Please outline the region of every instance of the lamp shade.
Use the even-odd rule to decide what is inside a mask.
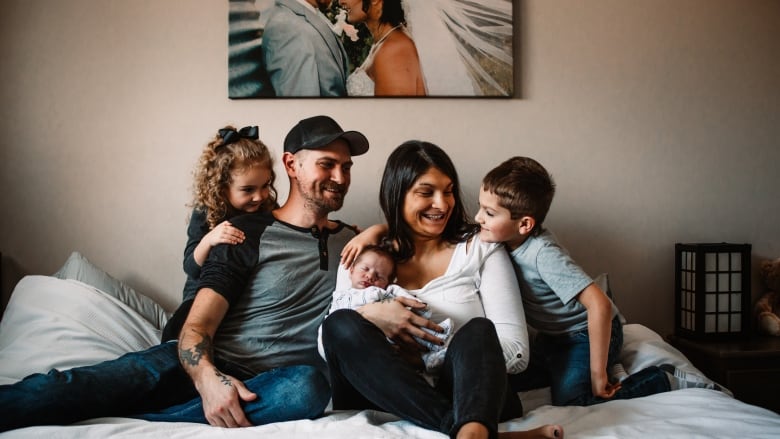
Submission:
[[[682,336],[703,339],[720,339],[741,338],[749,335],[750,325],[750,305],[751,295],[750,278],[751,244],[707,243],[685,244],[678,243],[675,247],[675,334]]]

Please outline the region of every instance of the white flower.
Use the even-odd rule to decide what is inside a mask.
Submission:
[[[344,27],[347,25],[346,20],[346,10],[340,9],[338,13],[335,17],[335,20],[332,26],[333,30],[337,35],[341,35],[344,31]]]
[[[351,41],[355,42],[359,40],[358,34],[358,30],[352,25],[346,22],[347,11],[343,9],[339,9],[339,11],[335,17],[335,21],[332,25],[333,30],[335,34],[340,36],[343,34],[350,38]]]
[[[359,38],[358,34],[358,30],[352,25],[347,23],[345,23],[342,27],[345,34],[349,37],[352,42],[357,42]]]

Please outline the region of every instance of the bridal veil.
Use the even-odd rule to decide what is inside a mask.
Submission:
[[[421,64],[428,96],[510,96],[512,91],[512,0],[482,0],[478,2],[465,0],[402,0],[408,30],[416,45]]]

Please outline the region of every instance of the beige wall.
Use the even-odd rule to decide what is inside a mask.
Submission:
[[[428,99],[258,100],[227,100],[227,0],[4,0],[0,20],[0,250],[3,254],[3,303],[22,274],[51,274],[74,249],[118,277],[173,309],[184,281],[181,265],[191,170],[202,146],[223,124],[260,124],[263,138],[279,155],[284,134],[300,118],[326,112],[348,128],[362,130],[373,143],[369,155],[357,158],[349,201],[337,217],[363,225],[378,221],[377,180],[390,149],[409,137],[434,141],[450,152],[460,171],[472,207],[481,175],[509,155],[529,155],[541,161],[555,176],[559,189],[548,224],[590,273],[609,271],[619,304],[627,318],[664,333],[673,328],[673,243],[678,242],[752,242],[755,260],[780,256],[780,176],[780,1],[744,0],[537,0],[516,2],[518,98],[507,100]]]

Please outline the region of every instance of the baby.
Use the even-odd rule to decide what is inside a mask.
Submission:
[[[351,288],[344,290],[336,290],[333,294],[333,298],[329,313],[342,309],[355,309],[370,303],[393,300],[397,297],[405,297],[420,301],[401,287],[391,283],[395,278],[396,269],[394,260],[390,252],[379,246],[371,245],[365,247],[356,258],[349,271]],[[421,356],[428,373],[437,369],[443,364],[446,353],[446,343],[454,330],[452,320],[448,318],[438,324],[445,330],[442,334],[425,328],[421,328],[445,341],[445,345],[438,345],[422,339],[415,339],[429,350]],[[430,310],[426,308],[418,313],[424,317],[430,318],[431,314]]]

